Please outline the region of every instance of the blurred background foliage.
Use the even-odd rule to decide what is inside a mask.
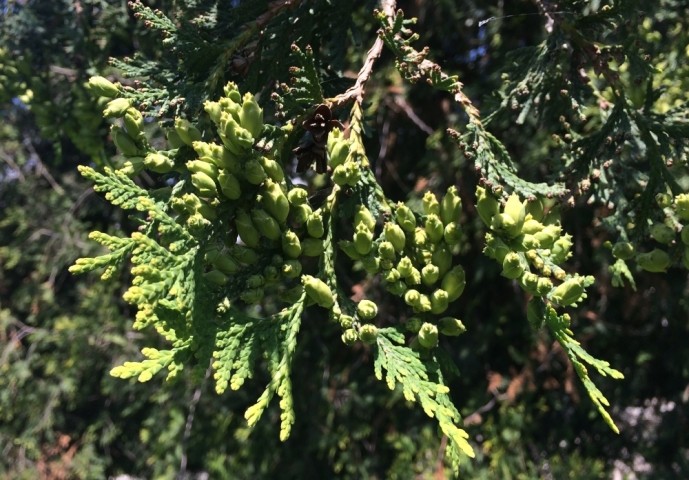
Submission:
[[[132,312],[121,299],[123,277],[103,283],[94,276],[73,278],[66,269],[78,257],[94,255],[95,247],[85,240],[89,231],[130,232],[136,225],[100,198],[75,174],[77,164],[107,166],[115,153],[97,103],[83,87],[90,75],[102,74],[131,86],[134,80],[122,77],[122,68],[148,75],[170,98],[185,97],[191,106],[204,98],[192,94],[216,74],[218,88],[231,79],[245,90],[260,92],[268,112],[270,92],[289,77],[289,44],[311,45],[322,68],[325,96],[335,95],[351,85],[379,26],[370,14],[377,2],[295,1],[279,13],[292,22],[274,22],[244,54],[221,60],[226,48],[249,22],[283,2],[252,1],[170,0],[144,2],[178,20],[184,31],[171,43],[134,17],[131,7],[119,0],[1,0],[0,5],[0,429],[0,478],[102,478],[126,475],[143,478],[443,478],[449,474],[443,462],[444,442],[419,409],[410,409],[399,392],[392,394],[370,374],[371,354],[363,347],[351,350],[339,342],[339,328],[307,311],[294,368],[296,423],[291,438],[281,444],[274,428],[277,410],[249,433],[242,415],[264,381],[218,397],[207,380],[183,374],[173,383],[136,384],[109,377],[110,368],[137,355],[141,334],[130,331]],[[428,189],[443,191],[452,183],[459,186],[465,205],[466,250],[461,258],[469,280],[465,293],[449,313],[462,317],[470,332],[443,345],[460,367],[450,386],[479,456],[463,465],[463,478],[494,479],[688,478],[689,474],[689,310],[686,270],[674,268],[663,274],[635,273],[636,287],[612,288],[608,268],[613,259],[602,244],[613,236],[598,221],[605,203],[587,204],[585,195],[563,211],[563,226],[576,240],[573,269],[598,279],[585,305],[571,312],[576,334],[594,356],[606,358],[626,375],[622,382],[599,381],[622,433],[615,435],[597,416],[561,349],[544,333],[533,333],[525,319],[525,294],[500,275],[500,268],[482,255],[482,227],[471,205],[478,174],[444,132],[466,120],[450,98],[423,85],[405,84],[385,51],[367,88],[368,150],[377,177],[391,198],[412,201]],[[430,58],[461,78],[466,93],[484,114],[495,111],[508,93],[504,77],[514,66],[514,48],[535,46],[547,36],[538,1],[399,1],[407,17],[418,17],[419,44],[430,46]],[[682,1],[659,0],[650,3],[630,2],[627,29],[655,67],[651,89],[662,93],[666,110],[681,108],[686,103],[689,7]],[[550,134],[530,119],[520,124],[509,110],[491,119],[490,129],[520,161],[520,175],[542,181],[560,157],[553,154]],[[599,10],[605,2],[565,1],[556,15]],[[630,97],[643,96],[645,87],[634,84],[633,74],[625,71]],[[398,305],[386,305],[382,313],[393,322]],[[157,106],[163,110],[181,108],[173,102]],[[624,42],[625,38],[596,38],[601,42]],[[126,64],[107,60],[134,58]],[[150,187],[156,180],[141,178]]]

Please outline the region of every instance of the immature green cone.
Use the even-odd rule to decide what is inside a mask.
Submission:
[[[254,225],[261,234],[270,240],[277,241],[281,236],[281,231],[280,226],[276,220],[263,209],[253,209],[251,212],[251,217]]]
[[[359,335],[357,334],[356,330],[352,328],[348,328],[342,333],[341,338],[342,341],[345,345],[350,346],[354,344],[359,339]]]
[[[258,185],[262,184],[267,177],[267,175],[260,163],[256,158],[250,158],[244,165],[242,169],[242,174],[245,179],[250,183],[254,185]]]
[[[685,221],[689,221],[689,194],[683,193],[685,194],[680,194],[675,197],[674,202],[675,211],[677,215],[681,220]]]
[[[519,281],[521,286],[526,292],[536,295],[539,277],[535,274],[530,272],[526,272],[521,276]]]
[[[259,303],[263,299],[264,295],[264,288],[250,288],[243,291],[240,295],[240,299],[249,305]]]
[[[378,249],[378,253],[381,259],[390,260],[396,260],[396,252],[391,242],[387,241],[384,241],[379,244]]]
[[[357,228],[354,234],[353,242],[357,252],[361,255],[367,255],[371,251],[373,244],[372,242],[373,238],[373,233],[369,230],[361,223]]]
[[[437,289],[432,293],[430,297],[431,307],[431,312],[435,314],[439,314],[443,312],[447,309],[449,305],[449,301],[448,294],[445,290]]]
[[[185,144],[189,146],[193,146],[193,142],[202,140],[201,135],[199,130],[192,124],[187,120],[180,117],[176,117],[174,125],[176,131],[180,138]]]
[[[427,191],[422,198],[422,202],[424,214],[428,215],[432,214],[439,215],[440,213],[440,205],[438,201],[436,196],[431,191]]]
[[[466,332],[466,328],[460,319],[452,317],[442,317],[438,322],[438,328],[440,333],[446,336],[458,336]]]
[[[399,272],[402,277],[406,277],[410,276],[414,268],[412,261],[409,257],[405,256],[400,259],[396,268]]]
[[[516,279],[521,277],[524,272],[525,266],[520,255],[516,252],[510,252],[503,258],[503,268],[501,274],[505,277],[509,279]]]
[[[378,312],[378,308],[376,303],[370,300],[365,300],[360,301],[357,306],[357,313],[359,317],[364,320],[371,320],[376,316]]]
[[[547,295],[551,291],[553,287],[552,281],[548,278],[540,277],[537,282],[536,291],[538,295],[543,296]]]
[[[432,254],[431,259],[432,264],[438,267],[440,277],[444,276],[449,270],[452,266],[452,254],[447,245],[441,244],[435,247],[435,249]]]
[[[418,334],[418,340],[420,345],[425,348],[433,348],[437,346],[438,342],[438,336],[439,332],[437,326],[427,322],[424,322],[420,328]]]
[[[120,92],[119,87],[104,77],[100,76],[92,76],[89,80],[86,86],[89,91],[94,95],[103,97],[114,98],[118,96]]]
[[[300,187],[295,187],[290,190],[287,194],[288,201],[291,205],[296,206],[304,204],[308,198],[308,192],[304,189]]]
[[[381,262],[379,258],[371,254],[361,257],[360,261],[365,270],[368,274],[373,275],[377,274],[381,269]]]
[[[440,205],[440,217],[444,225],[447,225],[451,222],[459,222],[459,218],[461,214],[461,199],[458,194],[456,186],[450,186],[448,189]]]
[[[571,235],[567,234],[562,236],[556,241],[551,249],[551,259],[554,263],[558,264],[563,262],[571,256],[571,248],[573,244]]]
[[[200,196],[208,198],[215,197],[218,195],[217,187],[214,180],[208,175],[204,173],[199,171],[192,174],[191,177],[191,181],[194,186],[199,192]]]
[[[402,229],[404,231],[408,233],[413,233],[416,227],[416,218],[414,214],[410,208],[403,204],[399,203],[396,209],[395,216],[397,223]]]
[[[309,275],[302,275],[301,281],[307,294],[315,303],[324,308],[328,309],[332,308],[335,302],[332,292],[325,282],[319,279]]]
[[[650,252],[646,253],[637,254],[636,259],[637,264],[644,270],[656,273],[661,272],[665,272],[671,263],[670,256],[664,251],[659,249],[655,249]]]
[[[612,255],[616,258],[623,260],[631,259],[634,255],[635,251],[634,245],[628,242],[618,242],[613,246],[612,251]]]
[[[302,265],[298,260],[294,259],[287,259],[283,264],[281,268],[281,272],[284,277],[288,279],[293,279],[298,277],[301,273],[302,269]]]
[[[306,223],[308,219],[312,212],[311,207],[305,203],[300,205],[296,205],[291,209],[292,213],[292,220],[298,225],[302,225]]]
[[[286,230],[282,236],[282,249],[285,254],[289,257],[294,258],[298,258],[301,254],[301,244],[297,235],[297,234],[290,230]]]
[[[306,221],[307,231],[310,236],[314,238],[321,238],[324,234],[325,230],[324,229],[323,219],[320,210],[315,211],[317,212],[312,212],[308,217]]]
[[[265,172],[272,180],[279,183],[283,181],[285,177],[283,169],[277,161],[264,156],[261,156],[259,161]]]
[[[219,125],[222,111],[222,108],[219,102],[205,101],[204,104],[204,109],[211,119],[216,126]]]
[[[441,220],[438,215],[434,214],[430,214],[426,216],[424,227],[425,227],[425,231],[429,239],[433,244],[437,244],[441,240],[443,239],[444,231],[444,226]]]
[[[193,173],[202,172],[214,179],[218,177],[218,168],[214,164],[201,160],[188,160],[185,165],[188,170]]]
[[[138,156],[141,152],[138,147],[134,139],[130,136],[123,130],[116,126],[111,127],[111,133],[112,139],[115,145],[122,153],[124,155],[128,157]]]
[[[251,135],[255,138],[259,138],[263,128],[263,112],[252,94],[246,93],[243,98],[242,107],[239,113],[240,122],[243,127],[248,130]]]
[[[359,260],[361,257],[356,250],[353,242],[348,240],[340,240],[338,243],[339,248],[350,258],[353,260]]]
[[[365,225],[368,230],[373,231],[375,230],[376,220],[368,209],[363,205],[358,205],[357,210],[354,216],[354,225],[355,227],[362,223]]]
[[[650,236],[656,241],[663,244],[669,244],[675,240],[676,235],[675,230],[668,226],[664,224],[660,223],[656,223],[651,226],[650,231]]]
[[[448,293],[448,298],[450,302],[454,301],[460,297],[463,292],[466,285],[466,279],[465,272],[462,266],[457,265],[444,275],[440,287]]]
[[[158,173],[167,173],[171,171],[174,167],[174,160],[160,153],[155,152],[151,152],[144,157],[143,163],[146,168],[151,171]]]
[[[259,257],[255,250],[247,246],[244,246],[235,244],[229,247],[229,253],[240,262],[248,265],[252,265],[258,262]]]
[[[223,112],[221,115],[220,136],[223,143],[233,154],[240,156],[244,156],[253,145],[253,138],[249,132],[238,124],[238,122],[230,115]]]
[[[476,190],[477,202],[476,207],[480,217],[486,226],[491,227],[493,219],[499,212],[499,202],[491,193],[487,192],[485,188],[479,186]]]
[[[223,286],[227,283],[228,279],[227,275],[224,274],[218,270],[213,270],[204,274],[204,278],[211,283],[219,286]]]
[[[584,283],[584,277],[575,277],[567,280],[555,288],[552,292],[549,299],[553,302],[563,306],[567,306],[580,300],[585,292]]]
[[[395,249],[398,253],[402,253],[404,249],[405,245],[406,239],[404,232],[398,225],[390,222],[387,222],[384,227],[384,235],[387,240],[393,245]]]
[[[260,234],[254,225],[248,213],[243,210],[241,210],[236,213],[235,223],[238,234],[245,245],[251,248],[257,248],[259,244]]]
[[[443,238],[448,245],[453,246],[459,244],[461,240],[462,236],[462,232],[460,226],[454,222],[450,222],[445,226],[443,234]]]
[[[134,138],[137,138],[142,131],[144,126],[143,116],[139,111],[134,108],[129,108],[126,112],[123,119],[126,130],[128,134]]]
[[[218,182],[221,188],[223,195],[229,199],[234,200],[240,198],[241,194],[241,189],[239,181],[233,174],[224,170],[219,173],[218,177]]]
[[[393,283],[398,281],[401,279],[401,275],[399,271],[395,268],[391,268],[386,273],[385,271],[384,280],[389,283]]]
[[[551,224],[546,226],[538,232],[533,235],[538,240],[540,244],[540,248],[548,249],[552,248],[555,242],[561,237],[562,233],[562,229],[560,225]]]
[[[240,266],[231,256],[222,253],[216,249],[210,249],[205,255],[205,259],[210,263],[216,268],[226,274],[232,274],[236,273],[240,270]]]
[[[527,214],[526,219],[522,228],[522,234],[529,234],[533,235],[543,230],[545,227],[541,222],[533,218],[529,218]]]
[[[372,344],[376,342],[378,331],[377,327],[371,324],[365,324],[360,327],[359,332],[359,337],[361,341],[367,344]]]
[[[335,184],[339,186],[343,186],[347,184],[347,171],[344,164],[341,164],[334,168],[332,174],[332,179]]]
[[[280,223],[284,223],[288,217],[289,211],[289,202],[286,195],[283,192],[279,184],[270,179],[266,179],[264,184],[265,192],[262,198],[262,203],[265,209]]]
[[[350,146],[348,141],[344,139],[339,139],[333,146],[329,153],[330,166],[334,169],[339,165],[343,165],[346,161],[349,155],[350,150]]]
[[[421,275],[422,283],[427,286],[431,286],[437,282],[440,276],[440,271],[439,267],[433,264],[428,264],[423,267],[421,271]]]
[[[119,118],[123,117],[131,106],[131,102],[129,99],[121,98],[115,98],[107,103],[106,107],[103,112],[103,116],[106,118]]]

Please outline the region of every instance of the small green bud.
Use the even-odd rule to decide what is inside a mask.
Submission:
[[[156,152],[151,152],[146,155],[143,161],[144,166],[149,170],[158,173],[166,173],[171,171],[174,167],[174,160],[160,153]],[[211,183],[215,184],[214,183],[211,178]],[[193,177],[192,182],[193,184]]]
[[[657,203],[660,208],[666,208],[671,206],[672,202],[672,196],[666,193],[658,193],[655,197]]]
[[[450,302],[455,301],[463,292],[466,284],[465,272],[461,265],[457,265],[444,275],[441,284],[441,288],[446,291]]]
[[[402,277],[406,277],[410,276],[414,267],[412,262],[409,257],[406,256],[401,258],[396,267]]]
[[[386,285],[386,289],[391,293],[395,295],[400,296],[404,294],[407,290],[408,288],[404,282],[400,280],[397,281]]]
[[[426,215],[434,214],[436,215],[440,215],[440,205],[438,201],[436,196],[431,191],[427,191],[424,195],[422,199],[423,210]]]
[[[326,283],[319,279],[309,275],[303,275],[301,280],[307,295],[317,304],[322,307],[328,309],[332,308],[335,303],[333,295]]]
[[[567,280],[555,288],[552,292],[549,298],[551,301],[562,306],[566,306],[579,301],[583,296],[585,291],[584,286],[584,277],[575,277]]]
[[[324,225],[321,211],[319,209],[309,215],[306,221],[307,231],[310,236],[316,238],[320,238],[325,234]]]
[[[253,209],[251,212],[251,217],[254,225],[259,232],[265,237],[273,241],[278,240],[281,236],[281,230],[277,221],[263,209]]]
[[[359,332],[359,337],[361,341],[367,344],[371,344],[375,343],[378,335],[378,330],[376,326],[371,324],[365,324],[360,327]]]
[[[323,253],[324,249],[323,241],[319,239],[311,238],[306,238],[301,241],[302,251],[302,255],[309,257],[318,257]]]
[[[111,98],[114,98],[118,96],[120,92],[118,85],[113,83],[104,77],[100,76],[92,76],[86,85],[87,88],[93,95]]]
[[[210,249],[205,255],[206,261],[212,264],[216,268],[226,274],[232,274],[237,273],[240,269],[240,265],[230,256],[222,253],[216,249]]]
[[[312,210],[308,204],[304,203],[304,204],[293,206],[292,211],[292,218],[295,224],[299,225],[303,225],[311,214]]]
[[[689,194],[684,193],[676,196],[674,200],[674,205],[675,211],[678,217],[683,221],[689,221]]]
[[[246,287],[251,288],[256,288],[261,287],[265,284],[265,280],[263,276],[258,274],[254,274],[254,275],[249,276],[246,281]]]
[[[222,194],[229,199],[234,200],[238,199],[241,195],[241,189],[239,181],[236,176],[224,170],[221,170],[218,176],[218,182],[220,186]]]
[[[476,207],[480,217],[486,226],[490,227],[492,225],[493,219],[499,212],[499,202],[494,196],[482,187],[478,186],[476,190],[477,202]]]
[[[466,328],[460,319],[452,317],[443,317],[438,321],[439,332],[444,335],[449,336],[458,336],[461,334],[466,332]]]
[[[416,218],[412,210],[405,205],[400,202],[397,207],[395,215],[396,220],[397,224],[401,227],[403,231],[410,233],[414,232],[416,225]]]
[[[633,244],[626,242],[618,242],[613,246],[612,251],[612,255],[616,258],[623,260],[631,259],[634,255],[635,251]]]
[[[399,279],[400,281],[401,276],[399,272],[396,268],[391,268],[385,273],[384,280],[389,283],[393,283],[398,281]]]
[[[538,240],[540,244],[540,248],[547,249],[552,248],[555,242],[561,237],[562,233],[562,229],[560,225],[551,224],[547,225],[540,231],[534,234],[534,237]]]
[[[520,284],[525,291],[534,295],[537,293],[538,279],[539,279],[538,275],[534,274],[530,272],[525,272],[520,279]]]
[[[301,273],[302,269],[302,265],[298,260],[294,259],[287,259],[281,267],[281,273],[285,278],[290,279],[297,278]]]
[[[333,169],[332,175],[332,179],[335,184],[339,186],[343,186],[347,184],[347,172],[346,168],[344,164],[340,164]]]
[[[277,268],[273,265],[269,265],[265,267],[263,271],[263,275],[266,281],[266,283],[273,283],[278,280],[279,277],[279,273]]]
[[[532,218],[528,218],[528,214],[526,219],[522,228],[522,234],[530,234],[532,235],[538,233],[546,227],[540,222]]]
[[[525,270],[525,266],[526,262],[520,254],[516,252],[510,252],[506,254],[503,260],[503,269],[501,274],[505,277],[511,279],[516,279],[522,276],[522,275]]]
[[[430,298],[431,306],[431,312],[435,314],[439,314],[443,312],[448,308],[449,302],[448,294],[445,290],[437,289],[432,293]]]
[[[218,168],[214,164],[201,160],[188,160],[185,165],[188,170],[193,173],[202,172],[214,179],[218,177]],[[154,155],[153,153],[148,155]]]
[[[364,320],[370,320],[374,318],[378,313],[378,309],[377,304],[370,300],[361,300],[357,306],[357,313],[359,317]]]
[[[235,223],[238,234],[240,238],[244,243],[246,245],[251,248],[257,248],[259,244],[260,233],[259,232],[254,225],[248,213],[243,210],[241,210],[236,213]]]
[[[308,192],[304,188],[296,187],[290,190],[287,194],[288,200],[291,205],[296,206],[304,204],[308,198]]]
[[[413,267],[412,268],[409,274],[405,278],[405,282],[408,286],[417,285],[421,284],[421,274],[420,272],[417,268]]]
[[[511,194],[506,203],[504,209],[504,214],[508,216],[513,220],[514,226],[514,230],[509,231],[512,237],[514,237],[520,234],[525,221],[526,211],[526,207],[525,202],[520,201],[519,197],[515,193]]]
[[[282,249],[285,254],[289,257],[294,258],[298,258],[301,254],[301,245],[297,234],[290,230],[286,230],[282,235]]]
[[[239,113],[240,122],[243,127],[248,130],[251,135],[255,138],[259,138],[263,128],[263,112],[252,94],[246,93],[243,98],[242,107]]]
[[[127,157],[138,156],[141,152],[137,145],[135,140],[119,127],[113,126],[111,132],[112,139],[117,148]]]
[[[418,334],[418,339],[419,343],[422,347],[430,349],[436,347],[438,343],[438,336],[439,332],[437,326],[427,322],[425,322],[420,328]]]
[[[459,222],[461,211],[461,199],[458,194],[456,186],[450,186],[448,189],[440,205],[440,217],[444,225],[448,225],[452,222]]]
[[[254,185],[258,185],[262,184],[267,177],[267,175],[264,169],[260,163],[257,158],[250,158],[244,165],[242,172],[243,177],[250,183]]]
[[[562,236],[556,240],[551,250],[551,259],[553,263],[558,264],[563,262],[571,256],[572,239],[571,235],[567,234]]]
[[[543,200],[539,198],[534,199],[536,200],[528,201],[526,205],[526,210],[527,216],[529,215],[535,220],[539,222],[543,220],[544,216],[545,206]],[[528,233],[533,233],[532,231]]]
[[[339,317],[338,322],[339,320],[340,326],[344,329],[348,329],[353,327],[354,323],[354,319],[351,315],[341,314]]]
[[[106,107],[103,112],[103,116],[107,118],[119,118],[123,117],[131,106],[131,102],[129,99],[121,98],[115,98],[107,103]]]
[[[428,214],[425,219],[425,231],[428,237],[433,244],[437,244],[439,242],[443,239],[444,231],[444,226],[441,220],[438,215],[434,214]]]
[[[362,224],[359,224],[355,232],[353,242],[354,240],[354,245],[357,251],[360,255],[367,255],[371,251],[372,247],[373,233]]]
[[[212,197],[216,197],[218,194],[217,187],[213,178],[208,175],[204,173],[199,171],[192,174],[191,177],[191,182],[196,189],[198,190],[200,195],[207,198]]]
[[[359,338],[359,337],[356,331],[352,328],[347,328],[342,334],[341,338],[344,344],[348,346],[350,346],[354,344]]]
[[[413,237],[413,245],[417,247],[424,247],[428,245],[428,235],[424,229],[420,227],[417,227],[414,232]]]
[[[258,262],[259,257],[255,250],[246,246],[238,245],[235,244],[229,247],[230,254],[240,262],[247,265],[252,265]]]
[[[445,241],[448,245],[453,246],[459,244],[461,240],[462,232],[460,226],[454,222],[450,222],[444,227],[443,237]]]
[[[644,270],[651,272],[665,272],[670,265],[671,261],[669,255],[664,251],[659,249],[655,249],[650,252],[637,254],[636,259],[637,264]]]
[[[553,287],[552,281],[548,278],[540,277],[537,282],[536,291],[538,295],[543,296],[547,295],[551,291]]]
[[[406,304],[413,307],[419,304],[420,299],[421,295],[419,291],[414,289],[408,289],[404,294],[404,300]]]
[[[223,88],[224,93],[225,97],[235,103],[240,104],[242,100],[241,95],[235,82],[228,82]]]
[[[650,228],[650,236],[656,241],[663,244],[670,244],[675,238],[676,234],[675,230],[668,226],[662,223],[654,223]]]
[[[373,255],[368,255],[361,258],[361,263],[367,273],[374,275],[380,271],[381,267],[381,263],[379,258]]]
[[[432,254],[431,260],[432,264],[438,267],[439,271],[439,275],[442,277],[448,272],[452,265],[452,254],[447,245],[441,244],[436,246],[436,247]]]
[[[368,209],[363,205],[358,205],[357,210],[354,216],[354,223],[355,227],[362,223],[366,226],[367,229],[373,232],[375,230],[376,220]]]
[[[389,222],[387,222],[384,227],[384,235],[386,240],[390,242],[398,253],[402,253],[404,249],[405,245],[406,238],[403,230],[396,224]]]
[[[417,304],[413,306],[415,312],[427,312],[431,311],[432,307],[431,301],[428,295],[424,294],[420,294]]]
[[[438,281],[440,274],[440,268],[433,264],[427,264],[422,268],[421,273],[421,277],[423,284],[430,287]]]
[[[265,209],[281,224],[285,222],[289,213],[289,202],[280,185],[270,179],[266,179],[264,183],[265,192],[262,198],[262,203]]]
[[[379,256],[383,259],[391,260],[395,260],[396,254],[394,247],[390,241],[384,241],[379,244],[378,248],[378,252]]]
[[[200,131],[192,124],[184,118],[176,117],[174,125],[176,131],[180,138],[185,144],[189,146],[193,146],[193,141],[199,141],[202,139]]]
[[[268,158],[269,157],[262,156],[259,161],[264,170],[268,176],[270,178],[276,182],[281,182],[285,179],[284,171],[282,167],[276,160]]]
[[[330,166],[334,169],[338,166],[344,164],[347,159],[349,155],[350,150],[350,146],[348,140],[342,139],[335,143],[329,153]]]
[[[541,247],[541,243],[536,237],[535,235],[526,234],[519,237],[521,241],[521,246],[525,249],[532,250],[537,249]]]
[[[138,110],[134,108],[129,108],[126,112],[123,119],[126,130],[128,134],[134,138],[137,138],[142,131],[144,126],[144,122],[142,114]]]
[[[205,101],[204,104],[204,109],[214,123],[217,125],[220,123],[220,118],[222,111],[221,106],[219,102]]]

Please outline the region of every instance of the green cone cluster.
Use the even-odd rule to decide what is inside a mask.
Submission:
[[[376,216],[363,205],[357,207],[354,216],[352,240],[339,241],[339,248],[357,262],[371,275],[379,275],[388,291],[402,298],[416,316],[435,328],[436,341],[417,341],[417,345],[424,348],[433,348],[437,343],[437,334],[458,335],[460,320],[446,321],[446,328],[440,328],[438,324],[439,315],[443,314],[452,302],[460,297],[466,284],[465,273],[462,267],[453,263],[453,252],[457,252],[462,236],[460,221],[462,205],[457,189],[453,185],[440,200],[431,192],[426,193],[422,199],[423,213],[415,213],[406,204],[398,203],[393,209],[392,214],[385,222],[376,222]],[[376,310],[372,302],[364,299],[357,308],[357,319],[365,323]],[[412,333],[419,333],[419,327]],[[337,139],[331,143],[338,145]]]
[[[513,193],[503,205],[491,192],[479,186],[476,193],[477,199],[476,207],[480,217],[489,230],[485,238],[486,242],[484,253],[501,265],[503,277],[517,281],[522,289],[531,295],[545,299],[554,304],[561,306],[573,305],[586,297],[585,288],[593,282],[593,277],[567,274],[561,266],[571,255],[572,239],[570,235],[563,232],[558,219],[552,214],[544,215],[543,205],[540,199],[527,203]]]

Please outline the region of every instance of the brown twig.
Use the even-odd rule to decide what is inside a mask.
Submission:
[[[343,93],[325,101],[335,106],[340,106],[352,100],[359,104],[363,103],[363,96],[366,83],[370,78],[375,61],[380,57],[384,43],[382,38],[379,35],[372,47],[368,52],[364,63],[357,76],[356,82],[353,86]],[[381,0],[381,7],[384,14],[389,18],[393,18],[396,8],[396,0]]]

